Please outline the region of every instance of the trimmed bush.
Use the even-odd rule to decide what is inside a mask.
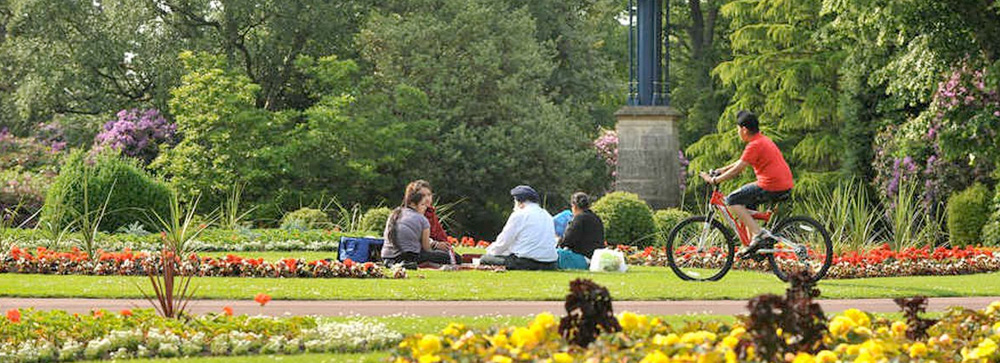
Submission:
[[[983,228],[982,233],[982,240],[984,245],[996,246],[1000,246],[1000,183],[997,183],[994,194],[992,208],[992,213],[991,217],[987,223]]]
[[[691,214],[678,208],[668,208],[670,209],[659,210],[654,213],[654,221],[658,235],[659,243],[665,243],[665,240],[672,229],[683,220],[691,216]]]
[[[644,247],[654,244],[656,228],[651,208],[634,193],[622,192],[615,192],[606,195],[597,201],[591,209],[604,221],[606,238],[609,243],[616,243]]]
[[[952,246],[963,246],[981,243],[981,233],[988,220],[990,196],[988,190],[981,184],[977,183],[967,189],[949,197],[947,207],[947,224]]]
[[[137,222],[141,224],[148,231],[159,231],[160,227],[153,216],[152,211],[168,219],[169,201],[173,193],[168,186],[145,171],[136,160],[107,153],[90,155],[78,150],[68,157],[59,174],[47,192],[42,210],[42,220],[62,225],[66,225],[75,221],[84,213],[84,183],[86,183],[87,204],[90,211],[95,214],[107,200],[106,213],[100,224],[100,230],[110,232]]]
[[[293,229],[303,230],[329,228],[332,224],[327,214],[321,210],[309,208],[302,208],[284,215],[281,221],[281,228],[286,230]]]
[[[384,230],[388,218],[392,211],[389,207],[379,207],[377,208],[372,208],[365,212],[361,219],[359,228],[361,231],[376,232],[380,233]]]

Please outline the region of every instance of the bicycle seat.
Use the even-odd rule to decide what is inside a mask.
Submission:
[[[782,202],[787,201],[789,200],[791,196],[791,192],[786,192],[776,196],[770,200],[770,203],[778,203]]]

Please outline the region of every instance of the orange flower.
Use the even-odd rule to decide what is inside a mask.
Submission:
[[[92,311],[92,315],[96,318],[102,318],[104,315],[104,311],[102,310],[94,310],[96,311]]]
[[[21,314],[19,310],[17,309],[11,309],[7,311],[6,315],[8,320],[15,324],[20,322],[21,320]]]
[[[223,313],[227,316],[233,316],[233,308],[230,306],[226,306],[224,307],[223,308]]]
[[[269,295],[262,293],[261,293],[257,295],[256,296],[254,300],[262,306],[265,306],[272,299]]]
[[[127,317],[129,317],[133,315],[132,311],[129,309],[124,309],[120,311],[120,315]]]
[[[349,258],[348,258],[344,260],[343,263],[346,266],[344,267],[350,268],[355,264],[354,261]]]

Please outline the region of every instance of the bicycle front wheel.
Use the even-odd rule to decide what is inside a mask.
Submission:
[[[715,281],[723,277],[732,266],[735,247],[732,241],[732,233],[719,222],[704,216],[695,216],[684,220],[671,231],[667,240],[666,251],[669,265],[675,274],[683,280],[694,281]]]
[[[781,221],[772,233],[779,238],[774,247],[774,252],[768,254],[768,260],[774,273],[783,281],[787,282],[792,274],[802,270],[808,274],[810,282],[815,282],[823,278],[832,264],[833,254],[833,246],[828,232],[820,223],[811,218],[803,216],[794,216]]]

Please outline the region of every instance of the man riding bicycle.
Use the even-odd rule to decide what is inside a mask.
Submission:
[[[727,196],[725,201],[728,207],[746,227],[749,236],[753,236],[752,243],[737,254],[741,258],[750,257],[773,237],[769,231],[761,228],[752,216],[759,204],[765,203],[787,195],[795,184],[789,167],[777,145],[770,138],[760,133],[757,115],[743,109],[737,115],[738,135],[747,144],[739,160],[716,170],[712,174],[701,172],[700,177],[710,184],[717,184],[737,177],[748,165],[752,166],[758,181],[744,185]]]

